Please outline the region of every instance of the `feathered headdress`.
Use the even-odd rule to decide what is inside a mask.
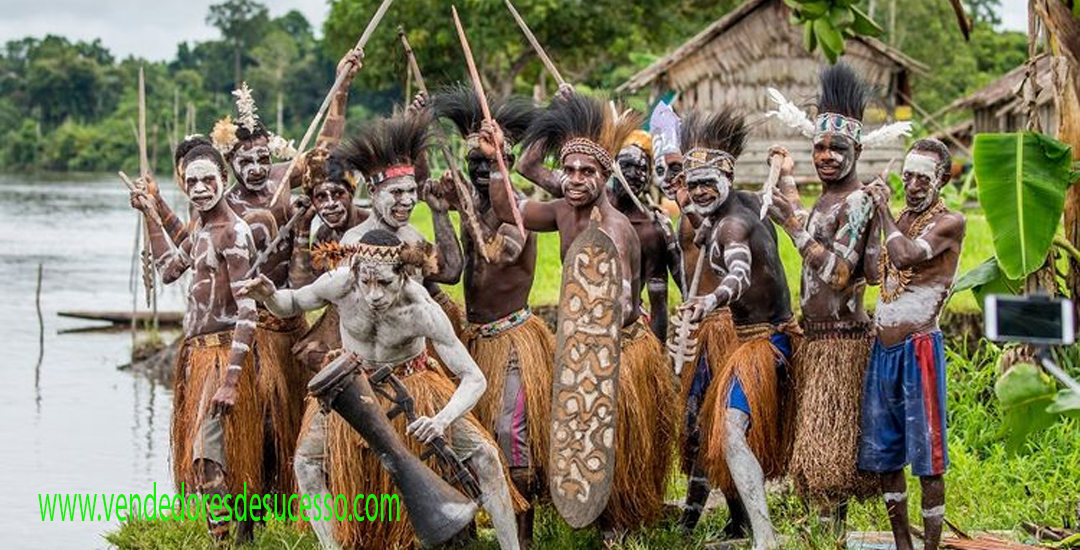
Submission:
[[[654,109],[649,121],[649,127],[652,139],[653,150],[655,159],[661,159],[668,154],[677,154],[681,152],[679,141],[681,122],[680,118],[666,102],[660,101]]]
[[[719,170],[733,180],[735,162],[744,150],[748,135],[748,130],[744,117],[729,111],[711,112],[691,112],[682,123],[680,134],[680,146],[684,152],[684,171],[688,176],[696,170]]]
[[[646,158],[647,165],[650,165],[653,157],[652,139],[649,133],[643,130],[638,129],[633,131],[622,144],[622,149],[630,146],[634,146],[640,149]]]
[[[437,271],[437,254],[432,243],[423,242],[414,244],[404,243],[394,234],[382,229],[376,229],[364,234],[358,244],[344,245],[338,242],[319,243],[312,248],[312,263],[317,269],[332,270],[342,265],[356,261],[376,263],[419,270],[425,276]]]
[[[327,182],[337,183],[346,186],[351,192],[355,193],[359,180],[353,172],[345,167],[337,151],[332,151],[324,147],[316,147],[303,154],[300,160],[302,189],[308,196],[312,195],[316,187],[321,184]]]
[[[216,122],[211,134],[211,139],[216,149],[224,155],[230,155],[239,143],[265,136],[272,156],[282,159],[291,159],[297,153],[292,143],[266,129],[257,115],[258,108],[254,100],[253,94],[247,83],[243,82],[240,88],[233,91],[232,95],[236,98],[237,118],[235,123],[229,114]]]
[[[862,119],[870,96],[869,87],[861,81],[852,69],[843,63],[823,69],[820,76],[821,89],[818,99],[816,119],[811,120],[803,110],[788,100],[777,89],[769,88],[768,93],[771,100],[778,105],[777,110],[768,112],[767,116],[779,119],[785,125],[799,130],[804,136],[813,139],[828,133],[844,135],[865,147],[872,148],[909,135],[912,123],[905,121],[888,124],[864,136]]]
[[[606,105],[602,100],[574,93],[565,98],[554,101],[537,115],[526,136],[525,141],[527,146],[537,142],[542,142],[545,155],[557,155],[561,163],[570,154],[584,154],[597,160],[606,174],[611,172],[615,156],[630,133],[639,127],[643,117],[631,109],[621,111],[614,104]]]
[[[379,185],[388,180],[404,176],[415,176],[415,166],[430,144],[432,117],[430,110],[425,110],[409,115],[399,114],[378,121],[365,127],[358,135],[344,143],[337,151],[346,168],[360,171],[375,185]]]
[[[470,149],[477,148],[480,128],[484,119],[482,110],[474,90],[470,87],[459,84],[447,87],[437,92],[433,99],[435,112],[438,117],[450,120],[458,130]],[[490,108],[493,117],[503,132],[508,148],[523,138],[536,113],[531,101],[521,96],[511,96],[504,98],[491,99]]]

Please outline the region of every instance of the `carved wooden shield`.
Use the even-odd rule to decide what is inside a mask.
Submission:
[[[561,294],[558,313],[549,461],[548,470],[551,497],[558,512],[572,528],[582,528],[592,523],[605,509],[611,491],[616,459],[616,404],[622,321],[622,284],[621,261],[614,243],[594,222],[576,238],[564,259]]]

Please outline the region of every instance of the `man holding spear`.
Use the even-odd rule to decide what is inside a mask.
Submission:
[[[492,207],[490,192],[494,166],[480,149],[480,131],[484,118],[475,93],[469,88],[458,86],[441,92],[433,98],[437,115],[453,122],[468,146],[466,161],[472,201],[479,219],[479,239],[463,226],[461,233],[465,252],[464,290],[468,325],[462,339],[488,380],[488,389],[475,409],[480,420],[496,437],[507,460],[513,482],[525,498],[533,500],[545,485],[542,475],[547,455],[555,341],[553,335],[541,319],[531,314],[528,304],[537,258],[536,234],[528,231],[524,239],[512,224],[500,221]],[[506,166],[513,166],[512,144],[523,138],[535,111],[527,99],[513,97],[493,103],[493,115],[507,139],[503,149]],[[530,509],[518,518],[519,541],[524,549],[531,545],[533,513]],[[451,173],[445,173],[440,184],[452,196]]]
[[[738,495],[745,506],[753,532],[754,550],[763,550],[777,547],[766,503],[764,481],[783,475],[787,448],[784,410],[788,408],[791,392],[785,368],[794,352],[798,331],[791,309],[789,292],[772,224],[763,223],[758,214],[761,202],[756,195],[733,190],[735,160],[744,147],[747,131],[743,118],[723,112],[713,114],[693,113],[682,123],[682,149],[686,151],[684,176],[690,199],[689,210],[702,220],[700,231],[706,232],[700,251],[720,282],[714,291],[693,297],[679,309],[687,322],[697,322],[716,307],[730,307],[738,340],[720,364],[704,366],[703,377],[716,376],[707,386],[699,419],[702,452],[694,464],[694,471],[707,474],[709,482],[729,495]],[[696,495],[688,493],[688,502]]]
[[[627,218],[609,203],[603,184],[611,174],[612,158],[639,121],[627,112],[617,119],[603,102],[576,94],[554,102],[536,118],[526,142],[544,141],[550,152],[558,154],[566,180],[562,199],[546,202],[520,200],[508,194],[501,182],[493,181],[490,189],[493,208],[501,220],[508,223],[514,219],[509,208],[519,202],[525,227],[533,231],[556,231],[560,234],[561,252],[564,256],[573,242],[586,228],[592,215],[597,217],[599,229],[613,240],[622,264],[622,303],[616,306],[621,308],[623,323],[618,378],[614,476],[609,481],[612,487],[601,521],[606,536],[641,526],[657,518],[662,508],[671,456],[670,447],[674,433],[674,390],[660,343],[648,328],[640,314],[640,247],[635,231]],[[497,124],[485,122],[480,135],[481,149],[490,159],[504,139]]]
[[[289,263],[292,253],[292,239],[285,238],[283,229],[303,214],[294,210],[287,191],[290,185],[281,182],[288,170],[287,163],[271,164],[271,152],[284,154],[288,148],[283,139],[270,134],[259,119],[250,91],[245,84],[236,92],[239,126],[227,117],[218,122],[210,136],[213,147],[223,154],[238,181],[223,201],[250,226],[255,244],[251,270],[264,273],[282,287],[288,283]],[[291,464],[302,415],[306,381],[311,375],[296,362],[292,349],[307,328],[302,317],[281,320],[260,309],[254,345],[259,350],[258,388],[272,432],[268,434],[266,479],[269,488],[285,492],[296,490]],[[331,109],[319,138],[320,143],[328,147],[337,141],[344,129],[344,115],[348,99],[347,86],[341,86],[335,94]],[[176,215],[159,196],[157,183],[147,176],[144,190],[133,190],[133,201],[147,202],[162,220],[176,221]],[[338,80],[350,82],[361,66],[362,50],[351,50],[338,64]],[[187,231],[175,223],[170,223],[169,235],[176,249],[190,252],[192,244],[187,241]],[[181,144],[178,150],[205,142],[205,138],[195,138]],[[289,182],[300,185],[300,171]]]

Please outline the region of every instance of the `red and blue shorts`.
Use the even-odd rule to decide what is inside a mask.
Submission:
[[[858,462],[859,469],[871,472],[884,473],[898,471],[910,463],[914,476],[934,476],[944,474],[948,465],[946,414],[946,378],[944,348],[942,334],[937,332],[909,336],[904,342],[887,347],[876,341],[864,384],[861,425],[861,438]]]

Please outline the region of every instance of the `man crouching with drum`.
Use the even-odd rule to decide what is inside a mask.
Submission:
[[[424,267],[429,255],[425,245],[404,244],[391,232],[379,229],[366,233],[356,245],[346,246],[337,266],[309,285],[296,290],[277,290],[269,279],[261,276],[246,283],[243,293],[266,305],[275,315],[286,317],[332,304],[340,309],[342,343],[346,352],[352,354],[368,374],[390,364],[415,400],[417,419],[406,427],[404,414],[394,418],[393,425],[416,455],[421,445],[444,435],[454,453],[477,475],[484,506],[492,519],[501,549],[517,549],[516,522],[510,493],[497,448],[469,412],[486,389],[486,379],[453,331],[450,321],[421,284],[411,276]],[[408,521],[366,522],[359,540],[339,540],[346,547],[388,547],[408,546],[413,536]],[[397,493],[373,451],[361,443],[356,447],[361,455],[362,470],[350,474],[366,478],[364,485],[370,492]],[[426,353],[427,338],[459,383],[456,389]],[[391,402],[381,399],[385,411]],[[331,414],[332,421],[345,421]]]

